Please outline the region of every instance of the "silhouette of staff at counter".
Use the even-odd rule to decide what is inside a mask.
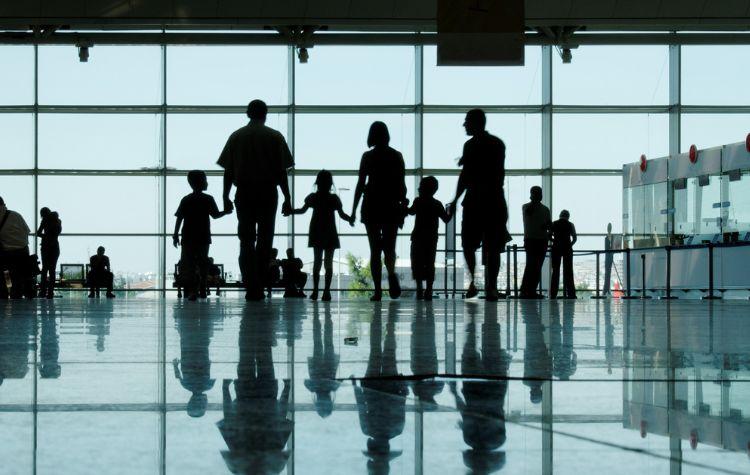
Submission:
[[[330,306],[326,305],[324,309],[324,324],[321,325],[318,306],[313,306],[313,356],[308,357],[308,368],[309,378],[305,380],[304,385],[313,395],[313,403],[318,414],[322,417],[328,417],[334,410],[334,396],[341,383],[336,378],[340,357],[335,351],[333,340],[333,325]]]
[[[499,451],[506,441],[505,415],[503,406],[508,384],[507,380],[488,379],[484,380],[465,380],[462,385],[463,400],[458,393],[455,382],[449,383],[462,419],[459,424],[465,443],[471,448],[463,453],[464,464],[474,473],[491,473],[501,469],[505,462],[505,451]],[[477,349],[476,321],[477,307],[472,305],[468,307],[469,318],[466,324],[466,338],[463,350],[461,368],[462,374],[474,378],[494,378],[507,376],[511,358],[507,351],[502,349],[500,339],[500,326],[497,319],[497,309],[495,305],[486,305],[484,319],[481,328],[481,353]]]
[[[367,449],[364,453],[368,458],[367,466],[369,473],[385,474],[389,472],[390,461],[402,454],[402,451],[391,451],[390,440],[402,434],[405,426],[406,409],[407,383],[399,379],[388,379],[398,375],[396,360],[396,342],[395,327],[396,313],[393,304],[389,305],[387,318],[385,340],[382,335],[383,325],[381,304],[376,304],[370,325],[370,353],[365,377],[359,384],[353,383],[354,392],[359,413],[360,430],[368,437]]]
[[[275,375],[271,348],[276,345],[275,328],[278,318],[274,307],[268,305],[262,309],[254,308],[252,312],[246,309],[240,325],[239,342],[239,362],[237,368],[237,380],[224,379],[222,387],[224,418],[216,424],[228,447],[222,454],[229,469],[234,473],[280,473],[286,465],[290,453],[285,448],[293,428],[293,422],[286,417],[290,402],[290,380],[284,380],[282,392],[279,396],[279,382]],[[232,399],[230,389],[233,385],[236,398]]]

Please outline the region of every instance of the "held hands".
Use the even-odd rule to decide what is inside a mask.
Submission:
[[[291,204],[289,200],[285,200],[282,205],[282,215],[286,217],[292,214],[292,208]]]
[[[454,201],[452,201],[446,205],[446,212],[447,212],[449,216],[453,216],[455,214],[456,206],[456,202]]]
[[[228,214],[230,214],[234,208],[234,206],[231,200],[228,196],[224,196],[223,200],[224,204],[224,212]]]

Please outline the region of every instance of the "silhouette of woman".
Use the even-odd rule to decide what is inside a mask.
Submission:
[[[352,220],[356,219],[356,212],[360,199],[364,195],[361,220],[364,224],[367,232],[371,255],[370,263],[375,292],[370,300],[379,301],[382,296],[381,280],[382,270],[381,252],[383,254],[388,275],[390,297],[395,299],[401,295],[401,288],[395,271],[396,255],[395,251],[397,231],[403,224],[407,205],[404,161],[401,153],[389,146],[390,136],[386,125],[381,121],[372,122],[368,135],[367,144],[370,149],[363,154],[359,170],[359,178],[355,189],[352,213]]]
[[[57,212],[53,212],[48,207],[44,207],[40,210],[41,222],[36,234],[41,240],[42,272],[39,297],[51,299],[54,297],[55,271],[60,252],[59,239],[62,229],[61,221]]]

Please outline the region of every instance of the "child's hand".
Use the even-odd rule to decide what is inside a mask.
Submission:
[[[350,217],[349,221],[348,221],[351,227],[354,227],[355,225],[355,219],[354,217]]]
[[[173,244],[176,249],[179,245],[180,244],[179,237],[178,235],[173,235]]]

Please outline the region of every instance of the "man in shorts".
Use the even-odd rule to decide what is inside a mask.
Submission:
[[[462,202],[463,214],[461,235],[464,254],[471,281],[465,298],[475,297],[478,293],[474,281],[476,262],[476,251],[482,246],[485,269],[485,284],[486,300],[495,301],[500,297],[497,290],[497,281],[500,265],[500,256],[503,247],[510,239],[507,229],[508,210],[504,195],[505,163],[505,145],[502,140],[486,132],[486,115],[480,108],[468,111],[463,125],[467,134],[472,137],[464,144],[463,153],[459,163],[462,168],[459,177],[455,198],[449,205],[450,215],[455,215],[456,203],[461,196],[466,193]]]

